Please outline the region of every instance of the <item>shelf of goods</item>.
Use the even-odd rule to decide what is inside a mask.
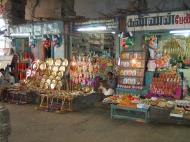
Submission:
[[[141,92],[143,88],[144,81],[145,65],[145,52],[141,51],[123,51],[120,56],[119,74],[118,91],[125,91],[131,93],[136,93],[134,94]]]
[[[182,80],[180,75],[176,72],[158,72],[160,73],[155,73],[153,79],[152,78],[152,83],[150,87],[150,90],[149,95],[153,96],[164,97],[178,99],[182,98]]]

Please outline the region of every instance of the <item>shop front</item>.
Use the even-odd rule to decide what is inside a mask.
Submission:
[[[71,36],[72,45],[71,52],[71,60],[75,65],[75,67],[72,66],[71,71],[72,81],[75,85],[80,86],[89,85],[87,86],[92,86],[97,89],[98,88],[97,83],[98,85],[97,80],[105,80],[107,77],[108,72],[111,72],[115,74],[115,66],[116,54],[118,53],[117,49],[118,50],[117,46],[119,42],[118,39],[117,35],[119,28],[118,20],[116,19],[110,19],[106,20],[91,20],[84,22],[74,23],[73,26],[73,32]]]
[[[39,59],[40,60],[44,60],[48,58],[64,57],[63,26],[63,22],[59,21],[53,21],[51,22],[41,22],[22,25],[10,27],[10,38],[12,39],[12,43],[15,51],[15,54],[17,54],[19,58],[17,62],[17,66],[16,70],[18,71],[18,79],[24,79],[26,76],[26,69],[30,66],[32,62]]]
[[[118,63],[119,67],[118,73],[120,82],[118,84],[117,95],[106,98],[103,102],[111,103],[111,116],[114,118],[129,118],[137,120],[152,121],[172,123],[182,123],[189,124],[189,110],[190,104],[188,91],[189,83],[188,84],[189,76],[188,71],[189,73],[188,61],[190,56],[189,39],[190,18],[189,11],[176,11],[178,12],[160,13],[152,13],[145,15],[131,15],[127,16],[127,30],[129,34],[122,35],[120,44],[121,50],[119,61]]]
[[[17,51],[20,53],[21,47],[25,48],[30,49],[30,53],[34,54],[34,60],[29,65],[25,67],[25,75],[21,81],[13,86],[7,87],[6,92],[2,95],[5,101],[12,103],[22,104],[25,103],[36,103],[37,100],[39,105],[36,109],[48,111],[59,112],[68,112],[77,110],[83,108],[87,108],[94,105],[97,100],[97,95],[95,89],[97,85],[97,75],[99,72],[100,67],[97,61],[92,56],[98,53],[90,52],[83,54],[85,52],[78,51],[74,53],[71,59],[64,58],[64,51],[62,46],[58,45],[58,41],[54,40],[55,33],[56,27],[52,28],[55,23],[34,23],[30,25],[26,25],[22,27],[17,27],[12,31],[16,31],[20,30],[19,33],[15,32],[11,35],[14,36]],[[111,60],[108,57],[103,65],[112,69],[113,65]],[[51,49],[50,56],[45,57],[45,49]],[[111,58],[111,53],[110,49],[106,53]],[[27,41],[27,44],[23,44],[21,40]],[[61,34],[59,29],[55,34]],[[27,35],[29,37],[22,38]],[[35,31],[31,31],[32,28]],[[108,60],[110,64],[108,66]]]

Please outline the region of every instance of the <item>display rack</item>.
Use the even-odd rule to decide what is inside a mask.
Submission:
[[[122,92],[126,90],[126,92],[133,93],[138,93],[142,91],[144,83],[145,64],[145,52],[141,51],[122,51],[120,57],[119,74],[118,91],[119,93],[122,89]]]

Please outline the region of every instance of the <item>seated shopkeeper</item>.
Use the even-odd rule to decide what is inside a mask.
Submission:
[[[115,94],[115,90],[117,85],[116,78],[115,78],[113,73],[112,72],[108,72],[107,77],[108,75],[106,82],[102,81],[100,81],[100,85],[98,89],[99,89],[104,96],[103,97],[103,98],[109,96],[110,96]]]

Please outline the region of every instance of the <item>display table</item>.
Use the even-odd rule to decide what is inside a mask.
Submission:
[[[171,124],[175,124],[190,125],[190,119],[189,119],[182,117],[176,117],[170,116],[171,110],[173,109],[159,108],[161,107],[151,106],[149,110],[149,115],[150,113],[149,118],[150,122],[163,123]]]
[[[138,121],[143,122],[148,122],[149,114],[149,109],[145,109],[133,108],[120,106],[112,104],[111,105],[111,118],[127,119]]]
[[[82,96],[78,96],[73,99],[72,107],[73,111],[77,111],[81,109],[92,107],[94,106],[97,101],[97,94],[95,93],[91,94]]]

